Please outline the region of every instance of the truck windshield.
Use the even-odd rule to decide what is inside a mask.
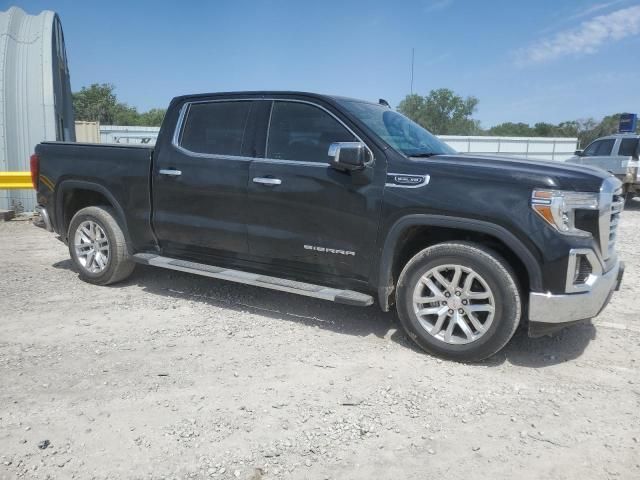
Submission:
[[[420,157],[444,154],[456,154],[455,150],[443,142],[419,125],[403,115],[392,110],[385,106],[363,102],[347,100],[342,100],[341,104],[393,148],[406,155]]]

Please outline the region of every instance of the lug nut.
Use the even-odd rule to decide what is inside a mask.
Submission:
[[[463,314],[464,312],[464,311],[461,307],[459,310],[458,308],[458,313]]]
[[[462,303],[463,305],[467,305],[468,303],[468,301],[467,300],[463,300]]]
[[[442,301],[441,304],[442,306],[446,306],[448,305],[446,301]]]
[[[449,314],[453,314],[454,312],[454,310],[453,309],[449,309],[448,312]]]
[[[461,294],[461,292],[460,291],[456,291],[455,294],[456,296],[460,296]]]
[[[445,292],[445,297],[449,298],[451,295],[449,292]]]

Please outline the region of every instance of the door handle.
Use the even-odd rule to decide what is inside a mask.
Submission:
[[[159,172],[159,174],[163,175],[174,176],[179,176],[183,173],[179,170],[171,169],[160,169]]]
[[[267,177],[255,177],[252,182],[265,185],[272,186],[280,185],[282,182],[280,179]]]

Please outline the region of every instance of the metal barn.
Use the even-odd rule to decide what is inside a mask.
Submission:
[[[58,140],[75,141],[75,133],[69,71],[61,22],[57,14],[51,11],[44,11],[37,15],[29,15],[19,8],[13,7],[0,13],[0,171],[29,171],[29,158],[36,144],[44,140]],[[0,209],[10,209],[32,211],[35,205],[35,192],[28,190],[0,190]]]

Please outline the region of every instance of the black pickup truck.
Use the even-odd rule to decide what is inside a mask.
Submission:
[[[615,252],[616,230],[623,204],[620,182],[613,176],[563,164],[458,154],[423,128],[388,107],[384,101],[378,103],[299,92],[238,92],[180,96],[171,101],[155,147],[47,142],[38,145],[30,163],[44,227],[61,235],[83,280],[102,286],[128,278],[137,262],[359,306],[369,306],[376,300],[384,312],[395,306],[405,333],[427,352],[451,359],[476,362],[502,349],[522,322],[534,337],[599,314],[621,282],[623,267]]]

